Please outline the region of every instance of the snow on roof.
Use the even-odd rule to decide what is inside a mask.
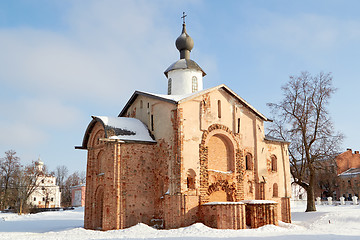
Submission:
[[[71,189],[74,188],[82,187],[86,187],[86,183],[81,183],[83,184],[75,185],[70,187]]]
[[[351,168],[349,169],[344,172],[338,175],[341,176],[347,176],[356,175],[360,174],[360,168]]]
[[[245,203],[246,204],[272,204],[277,203],[276,201],[268,200],[242,200],[241,202]]]
[[[209,202],[207,203],[202,204],[204,205],[242,205],[245,203],[241,202]]]
[[[150,135],[149,131],[145,124],[144,124],[139,120],[135,118],[121,117],[94,116],[92,117],[95,119],[99,119],[103,123],[106,130],[110,129],[113,130],[115,135],[107,137],[110,139],[116,139],[126,141],[133,141],[152,142],[156,142]]]
[[[194,61],[190,59],[180,59],[171,65],[165,70],[164,74],[168,77],[168,72],[173,71],[171,70],[184,69],[190,69],[197,70],[202,72],[202,76],[205,76],[206,74],[198,64]]]
[[[278,142],[289,143],[289,142],[284,140],[280,138],[274,137],[270,135],[266,134],[265,136],[265,140],[276,142]]]
[[[242,98],[234,92],[228,87],[224,84],[222,84],[217,86],[192,93],[183,95],[174,95],[156,94],[147,92],[139,91],[135,91],[118,116],[124,116],[127,110],[135,100],[136,99],[138,95],[143,95],[148,97],[155,98],[165,101],[171,102],[176,104],[185,101],[189,100],[193,98],[214,90],[218,89],[222,89],[226,91],[227,93],[231,95],[236,99],[244,106],[254,113],[262,119],[266,121],[273,121],[267,118],[248,103]]]
[[[220,173],[227,174],[231,174],[234,172],[230,171],[223,171],[211,169],[208,169],[208,171],[209,171]]]
[[[241,200],[243,201],[235,202],[210,202],[202,204],[204,205],[220,205],[237,204],[272,204],[277,203],[276,201],[268,200]]]
[[[146,92],[141,92],[143,93],[154,96],[165,99],[172,100],[170,101],[178,102],[184,99],[193,95],[197,94],[198,92],[191,93],[187,94],[179,95],[169,95],[161,94],[157,94]]]

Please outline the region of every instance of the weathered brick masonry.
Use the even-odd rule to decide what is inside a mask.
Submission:
[[[224,85],[199,92],[181,101],[170,101],[159,96],[137,92],[119,116],[120,120],[127,116],[133,116],[147,126],[149,136],[153,136],[153,141],[120,139],[119,134],[132,134],[131,129],[125,130],[113,126],[95,117],[86,131],[82,148],[88,150],[85,219],[85,228],[106,230],[125,228],[141,222],[163,228],[175,228],[201,222],[211,227],[240,229],[249,226],[256,227],[266,224],[277,224],[278,219],[287,222],[291,222],[289,201],[290,189],[289,163],[287,152],[287,143],[267,138],[264,134],[263,123],[266,119]],[[260,206],[238,202],[253,199],[271,200],[275,203],[264,203]],[[203,204],[213,202],[210,206]]]

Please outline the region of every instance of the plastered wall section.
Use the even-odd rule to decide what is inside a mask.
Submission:
[[[278,202],[278,206],[277,209],[278,213],[277,215],[280,221],[289,222],[290,217],[290,210],[288,205],[288,201],[291,197],[290,163],[287,149],[288,145],[287,143],[283,143],[268,141],[266,141],[266,166],[267,170],[266,179],[266,187],[265,198],[271,200]],[[276,171],[272,170],[272,159],[276,158]]]
[[[265,135],[263,121],[243,105],[226,93],[220,90],[216,90],[192,100],[180,104],[179,108],[183,109],[183,151],[182,160],[183,162],[181,172],[182,176],[181,189],[184,194],[188,192],[186,181],[187,173],[189,169],[193,169],[196,173],[196,188],[199,189],[200,177],[200,165],[198,156],[192,153],[198,150],[203,131],[213,124],[220,124],[229,127],[234,135],[244,156],[248,153],[252,156],[254,166],[252,170],[246,170],[244,176],[244,199],[260,199],[258,185],[265,178],[266,183],[265,188],[265,199],[274,199],[279,203],[278,212],[281,217],[281,197],[290,197],[290,179],[289,164],[286,144],[271,143],[263,140]],[[276,155],[278,162],[276,172],[269,171],[269,160],[271,155]],[[273,197],[273,183],[278,183],[278,193],[277,197]],[[219,108],[219,102],[222,106]],[[219,115],[219,110],[221,110],[221,114]]]
[[[180,190],[175,189],[177,184],[175,183],[179,181],[179,177],[174,173],[177,155],[179,150],[176,145],[176,140],[175,142],[177,128],[176,124],[177,116],[177,109],[175,104],[163,101],[145,96],[139,95],[134,102],[129,108],[126,114],[127,116],[136,118],[140,120],[145,124],[156,139],[154,139],[162,144],[161,149],[168,152],[168,156],[166,160],[168,160],[169,165],[167,170],[168,172],[169,181],[167,183],[164,183],[164,193],[168,191],[172,194]]]
[[[183,197],[179,196],[181,191],[180,186],[181,176],[180,172],[181,166],[181,157],[182,147],[181,143],[182,119],[182,112],[177,108],[175,104],[143,96],[139,96],[137,98],[128,110],[127,114],[128,116],[137,118],[147,125],[149,130],[156,138],[157,144],[155,150],[158,154],[155,160],[163,162],[159,168],[164,173],[163,181],[159,183],[161,196],[156,196],[155,202],[160,198],[159,207],[160,211],[156,214],[155,218],[160,218],[164,219],[164,228],[172,228],[184,225],[186,221],[184,219],[185,213],[184,209],[190,208],[188,203],[185,207],[185,203],[195,202],[199,202],[193,199],[185,201]],[[188,218],[193,220],[193,215]]]
[[[179,108],[183,110],[183,148],[183,160],[182,177],[183,181],[181,187],[183,193],[187,190],[186,183],[186,174],[188,169],[193,169],[196,173],[196,177],[197,189],[199,186],[200,167],[199,156],[193,153],[198,151],[202,138],[203,131],[208,129],[212,124],[220,124],[229,128],[236,137],[236,140],[242,150],[252,153],[254,156],[254,141],[255,141],[253,128],[254,122],[252,118],[255,118],[242,105],[226,93],[220,90],[215,90],[213,91],[186,102],[180,104]],[[221,105],[221,118],[218,114],[219,107],[218,106],[219,100]],[[238,126],[237,122],[240,117],[240,125],[239,134],[237,130]]]

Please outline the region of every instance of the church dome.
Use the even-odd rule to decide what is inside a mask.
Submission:
[[[206,74],[200,66],[194,61],[190,59],[180,59],[171,65],[166,69],[164,73],[167,78],[170,71],[182,69],[184,70],[187,69],[191,70],[200,71],[202,74],[202,76],[205,76]]]
[[[185,18],[186,16],[184,11],[182,18],[183,18],[182,31],[180,35],[175,42],[176,47],[180,54],[180,59],[171,65],[166,69],[164,73],[168,80],[168,95],[180,95],[193,93],[199,91],[203,90],[203,78],[206,74],[196,62],[190,59],[190,53],[194,46],[194,42],[192,38],[187,34],[186,29]]]
[[[186,30],[186,26],[187,25],[183,24],[183,27],[181,35],[177,38],[175,44],[176,44],[176,48],[180,51],[185,50],[191,51],[192,50],[194,46],[194,42],[192,38],[187,34]]]

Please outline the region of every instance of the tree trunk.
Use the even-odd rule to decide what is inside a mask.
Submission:
[[[309,169],[310,173],[309,180],[309,185],[307,191],[307,205],[306,212],[316,211],[314,191],[315,179],[315,171],[314,169],[310,167]]]
[[[22,201],[20,199],[19,213],[17,214],[22,215],[22,211],[23,205]]]

